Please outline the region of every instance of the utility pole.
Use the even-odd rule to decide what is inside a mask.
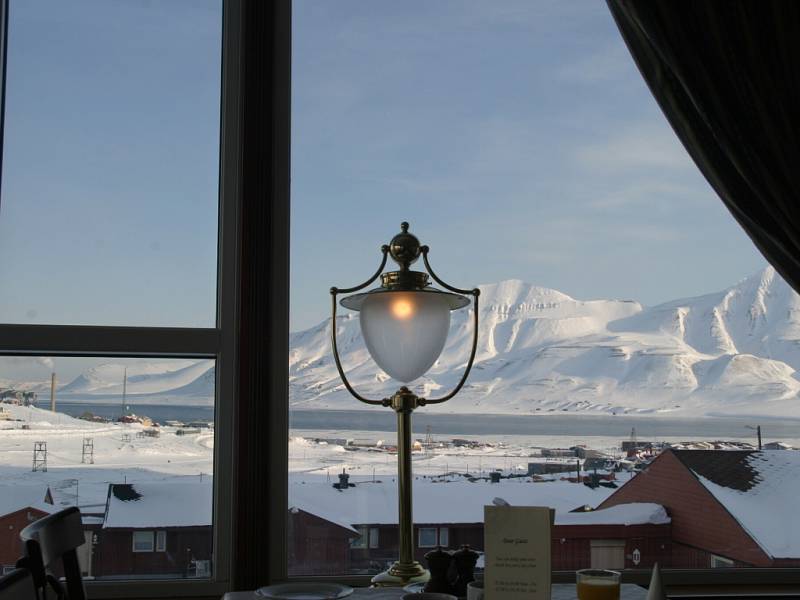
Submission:
[[[124,417],[126,414],[126,396],[127,374],[127,367],[124,367],[123,391],[122,396],[122,416]]]
[[[756,427],[749,425],[745,425],[745,427],[749,429],[754,430],[757,432],[758,449],[760,452],[762,449],[762,442],[761,427],[760,425],[754,426]]]
[[[55,386],[56,388],[56,374],[54,371],[51,375],[50,403],[50,408],[51,412],[56,412]]]

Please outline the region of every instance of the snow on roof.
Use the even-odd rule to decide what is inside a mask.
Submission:
[[[500,483],[476,482],[460,482],[438,483],[417,480],[414,484],[414,501],[413,512],[414,522],[420,524],[483,523],[484,505],[491,505],[495,498],[502,498],[512,505],[529,506],[548,506],[556,509],[556,518],[582,505],[597,506],[615,490],[603,487],[593,489],[581,484],[558,482],[535,483],[505,480]],[[342,491],[333,488],[330,483],[289,483],[289,505],[340,524],[397,524],[398,515],[396,483],[385,479],[382,483],[363,482]]]
[[[800,495],[800,452],[779,450],[766,451],[675,451],[676,456],[696,475],[699,480],[730,513],[769,556],[776,558],[800,558],[800,520],[794,518],[797,499]],[[691,452],[700,452],[706,454],[706,461],[700,462],[703,457]]]
[[[627,503],[595,511],[572,513],[556,513],[555,525],[618,525],[669,524],[671,520],[663,506],[653,503]]]
[[[53,505],[46,503],[45,500],[47,489],[47,485],[14,485],[12,486],[4,486],[0,499],[0,516],[6,515],[28,507],[35,508],[47,513],[51,513],[54,509]]]
[[[208,477],[201,482],[153,482],[129,484],[110,484],[109,489],[105,520],[102,528],[147,528],[172,527],[210,526],[212,522],[212,499],[213,491],[212,478]]]

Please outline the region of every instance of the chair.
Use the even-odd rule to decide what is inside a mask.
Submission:
[[[37,593],[31,573],[26,569],[15,569],[4,576],[0,577],[0,600],[37,600]]]
[[[46,588],[48,584],[55,589],[58,595],[69,600],[87,600],[76,549],[85,542],[80,511],[77,507],[71,507],[35,521],[19,532],[24,548],[24,557],[18,561],[17,566],[29,569],[37,589],[41,594],[41,600],[46,598]],[[55,575],[53,570],[57,573],[63,572],[66,582],[66,591]]]

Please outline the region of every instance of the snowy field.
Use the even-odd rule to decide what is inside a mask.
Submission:
[[[201,481],[213,474],[213,430],[191,435],[176,435],[175,427],[161,427],[159,437],[137,436],[146,428],[139,424],[93,423],[37,408],[3,405],[13,420],[0,420],[0,488],[26,488],[32,499],[43,497],[48,485],[54,494],[57,507],[77,504],[84,509],[102,510],[109,483],[138,483],[168,481]],[[417,447],[412,458],[417,486],[442,481],[463,482],[465,474],[486,477],[491,470],[506,474],[521,474],[527,471],[528,462],[542,462],[541,448],[564,448],[580,444],[620,458],[620,436],[496,435],[448,435],[431,435],[431,447]],[[383,480],[389,487],[396,472],[396,454],[389,447],[395,444],[395,434],[385,431],[322,430],[292,430],[289,441],[290,503],[297,485],[322,484],[328,489],[344,469],[353,483]],[[47,442],[47,472],[31,472],[34,442]],[[82,463],[83,439],[92,439],[94,464]],[[446,443],[454,438],[461,438],[477,443],[471,446],[455,446]],[[667,438],[659,441],[680,442],[687,438]],[[620,484],[628,479],[630,474],[618,474]],[[799,438],[783,440],[800,447]],[[570,461],[575,459],[545,459],[550,462]],[[416,433],[415,438],[424,442],[425,434]],[[599,503],[607,494],[595,494]],[[512,484],[531,480],[521,477]]]
[[[146,428],[139,424],[93,423],[41,409],[2,404],[14,420],[0,420],[0,486],[33,486],[44,491],[48,485],[56,497],[56,505],[79,505],[83,507],[104,505],[109,483],[138,482],[207,477],[213,473],[213,430],[198,434],[181,436],[175,434],[175,428],[162,427],[159,438],[136,436]],[[34,442],[47,442],[47,472],[32,472]],[[81,463],[84,438],[92,439],[94,464]]]

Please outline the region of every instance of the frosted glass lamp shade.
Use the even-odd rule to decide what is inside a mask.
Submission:
[[[377,364],[394,379],[405,383],[413,381],[426,373],[439,357],[446,341],[450,323],[451,295],[421,291],[388,291],[366,294],[360,309],[360,325],[369,352]]]

